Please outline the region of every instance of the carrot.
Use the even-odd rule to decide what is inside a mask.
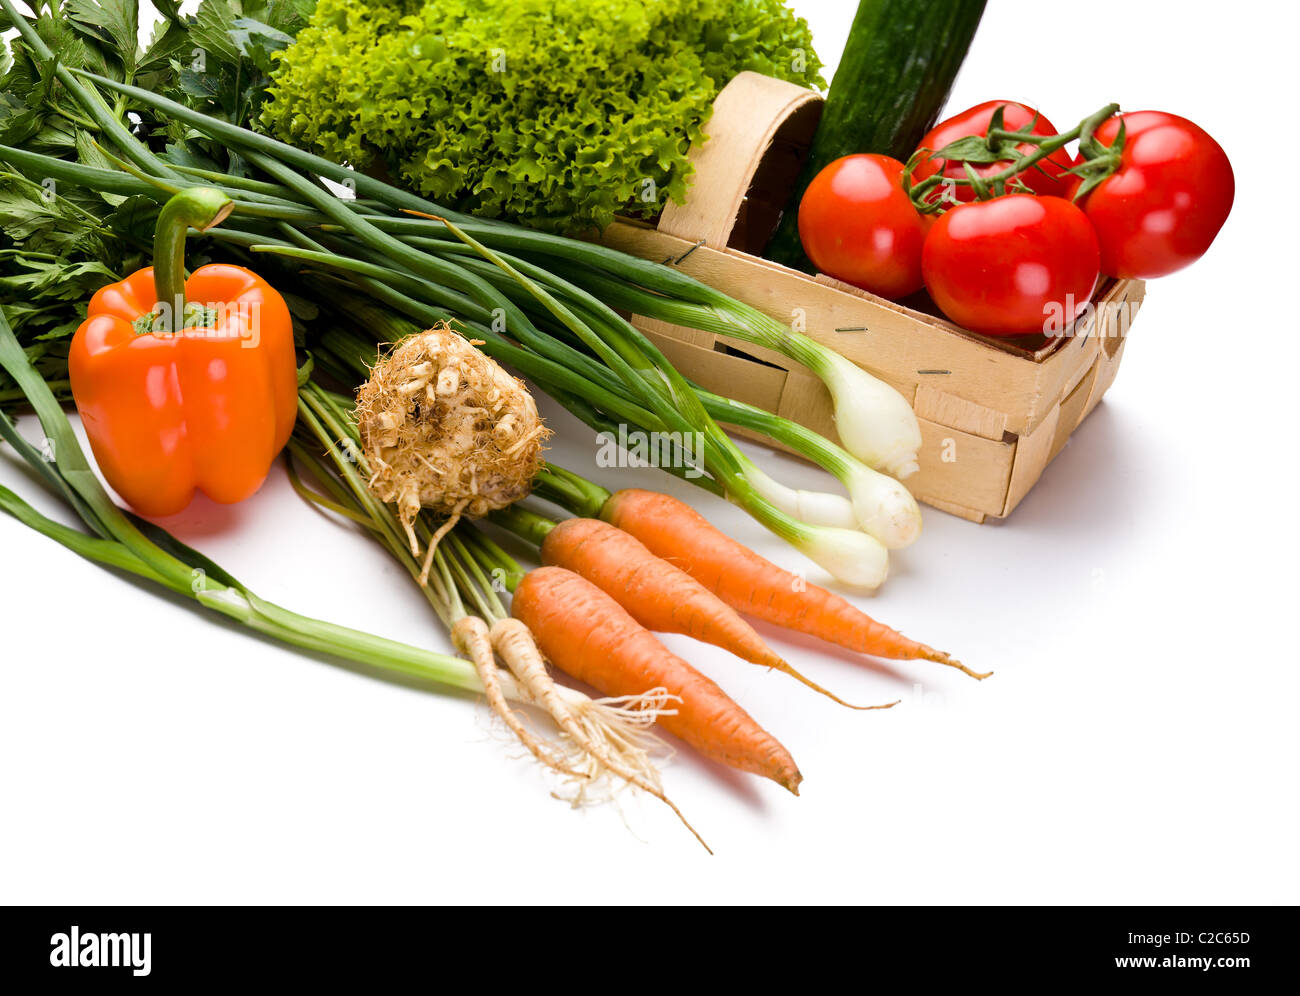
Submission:
[[[557,668],[611,696],[632,695],[658,685],[681,699],[676,714],[662,715],[657,722],[706,756],[745,771],[770,778],[796,794],[802,777],[788,751],[708,678],[668,650],[609,595],[579,575],[559,567],[543,567],[529,573],[515,591],[511,612],[530,629],[543,653]]]
[[[630,488],[613,494],[600,512],[605,521],[632,534],[655,555],[680,567],[737,611],[861,653],[888,659],[923,659],[951,666],[981,680],[989,675],[972,671],[949,655],[910,639],[871,618],[843,598],[783,570],[718,530],[694,510],[669,495]]]
[[[562,521],[548,532],[541,546],[542,563],[565,568],[584,577],[615,599],[639,624],[649,630],[682,634],[724,648],[744,660],[786,673],[807,686],[850,708],[873,709],[889,706],[853,706],[798,672],[765,643],[758,633],[729,606],[685,572],[651,553],[641,542],[628,533],[597,519],[577,518]]]

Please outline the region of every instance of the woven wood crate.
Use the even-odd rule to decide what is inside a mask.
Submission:
[[[811,276],[758,257],[778,219],[820,116],[821,98],[815,92],[753,73],[742,73],[719,94],[707,129],[709,138],[690,153],[697,170],[685,205],[669,205],[655,226],[620,220],[604,232],[603,243],[648,259],[665,261],[827,344],[899,390],[913,406],[922,428],[921,470],[905,482],[920,501],[977,522],[1010,514],[1114,380],[1132,320],[1145,294],[1143,281],[1105,281],[1097,288],[1092,308],[1064,335],[993,339],[968,332],[938,316],[925,295],[893,303],[823,275]],[[633,316],[634,323],[651,337],[682,372],[710,390],[773,411],[835,438],[829,394],[817,378],[781,355],[738,340]]]

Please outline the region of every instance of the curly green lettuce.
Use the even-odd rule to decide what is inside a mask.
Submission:
[[[654,217],[670,199],[682,202],[691,170],[686,150],[702,138],[712,102],[722,86],[740,71],[752,70],[808,86],[825,86],[807,25],[779,0],[606,0],[596,3],[549,0],[406,0],[379,3],[360,0],[321,0],[309,24],[279,59],[261,121],[268,133],[359,169],[387,172],[401,183],[448,207],[567,233],[606,227],[617,214]]]

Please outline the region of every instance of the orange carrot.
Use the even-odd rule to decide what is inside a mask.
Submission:
[[[871,618],[841,597],[785,571],[716,529],[693,509],[669,495],[630,488],[613,494],[602,509],[601,518],[636,537],[655,555],[678,566],[737,611],[864,654],[891,659],[922,659],[949,665],[980,679],[989,676],[972,671],[948,655],[908,638]]]
[[[529,627],[542,651],[557,668],[611,696],[636,695],[658,685],[681,699],[675,714],[661,716],[657,722],[706,756],[745,771],[771,778],[795,794],[802,777],[787,750],[760,726],[715,683],[668,650],[609,595],[579,575],[559,567],[543,567],[529,573],[513,594],[512,615]]]
[[[641,542],[628,533],[597,519],[575,518],[562,521],[548,532],[541,546],[542,563],[562,567],[581,575],[615,599],[638,623],[649,630],[682,634],[720,647],[752,663],[782,671],[811,688],[850,708],[883,708],[852,706],[795,670],[763,641],[760,635],[727,604],[685,572],[651,553]]]

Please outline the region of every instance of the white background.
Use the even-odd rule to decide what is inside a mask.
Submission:
[[[1210,903],[1296,902],[1296,591],[1295,264],[1290,173],[1300,150],[1278,94],[1290,92],[1296,17],[1287,5],[1264,4],[1226,16],[1218,3],[1033,4],[993,0],[951,101],[952,110],[992,97],[1027,100],[1064,128],[1109,100],[1185,113],[1221,140],[1238,170],[1235,211],[1211,252],[1189,271],[1152,283],[1113,390],[1009,521],[980,527],[928,509],[922,541],[897,557],[888,586],[861,605],[886,622],[997,674],[981,684],[932,664],[873,665],[769,632],[773,644],[817,679],[855,701],[904,700],[891,713],[850,713],[791,682],[679,637],[666,641],[716,679],[791,749],[806,777],[801,798],[679,752],[665,771],[666,788],[718,851],[712,859],[652,800],[574,812],[549,797],[546,780],[508,745],[477,702],[376,679],[273,646],[104,572],[9,519],[0,519],[0,661],[0,900],[48,903],[580,902]],[[419,594],[377,545],[303,507],[277,470],[257,498],[231,509],[201,501],[166,525],[268,597],[300,611],[438,649],[448,644]],[[553,458],[616,487],[639,484],[671,490],[778,563],[800,568],[800,558],[727,505],[655,472],[597,471],[591,434],[548,402],[542,405],[559,434]],[[824,59],[836,62],[855,5],[802,0]],[[775,473],[813,487],[823,479],[789,460],[749,447]],[[4,452],[0,480],[30,496],[38,490]]]

